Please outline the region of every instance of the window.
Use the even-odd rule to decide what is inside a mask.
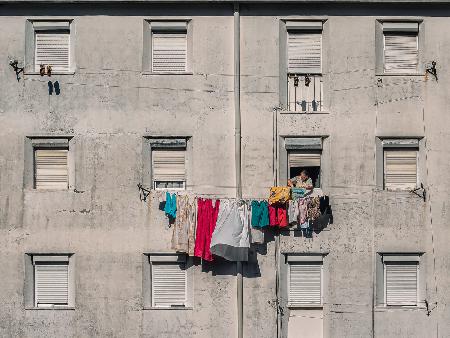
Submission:
[[[287,34],[287,46],[288,88],[288,109],[292,111],[321,111],[323,100],[322,65],[322,21],[304,22],[286,22]]]
[[[43,191],[48,190],[66,190],[75,188],[74,157],[73,155],[76,145],[72,145],[72,136],[38,136],[29,136],[25,138],[24,171],[24,184],[26,189],[34,189]]]
[[[322,143],[322,139],[314,137],[300,138],[288,137],[290,138],[285,138],[285,148],[287,152],[287,174],[289,179],[299,175],[302,170],[306,170],[311,178],[315,188],[321,188],[321,165]]]
[[[29,57],[34,59],[33,66],[34,64],[33,71],[38,73],[41,71],[41,67],[44,67],[46,73],[49,73],[48,66],[51,66],[51,73],[69,73],[72,69],[71,44],[70,21],[46,21],[32,21],[33,32],[33,44],[34,46],[33,55]]]
[[[152,168],[154,189],[185,189],[185,159],[186,149],[171,149],[167,150],[161,149],[156,149],[152,151]]]
[[[288,154],[289,179],[294,177],[300,175],[301,171],[306,170],[311,178],[315,188],[320,188],[320,169],[321,151],[298,152],[300,151],[290,151]]]
[[[419,143],[417,139],[400,139],[396,140],[390,139],[385,139],[383,142],[383,155],[384,189],[389,190],[412,190],[418,186],[418,163]]]
[[[68,149],[48,148],[34,148],[34,161],[35,165],[34,169],[35,185],[35,189],[68,189]]]
[[[59,256],[53,256],[33,255],[32,259],[34,270],[34,307],[46,307],[69,306],[70,301],[69,290],[69,255]]]
[[[186,189],[186,167],[187,145],[187,138],[147,138],[151,150],[150,154],[151,172],[151,186],[155,189]]]
[[[419,255],[415,254],[400,255],[398,254],[383,254],[384,288],[384,304],[387,306],[417,306],[419,302]]]
[[[323,271],[322,256],[304,256],[288,255],[288,307],[319,307],[323,305],[322,284],[322,278]]]
[[[188,263],[187,256],[183,254],[165,254],[156,253],[145,255],[147,260],[146,265],[144,265],[144,301],[145,307],[163,309],[174,308],[183,309],[191,307],[192,301],[192,291],[193,275],[189,268],[191,262]]]
[[[187,71],[188,55],[187,22],[151,22],[151,38],[152,42],[151,51],[151,71],[157,73],[181,73]]]
[[[418,39],[419,25],[417,22],[383,22],[384,68],[384,73],[391,74],[406,74],[411,73],[413,74],[418,72],[419,58],[419,43]]]

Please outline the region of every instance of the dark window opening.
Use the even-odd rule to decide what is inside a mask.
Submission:
[[[296,177],[294,176],[299,176],[302,170],[307,170],[309,174],[309,176],[312,180],[314,188],[320,188],[320,167],[314,166],[316,167],[290,167],[289,177],[290,179]]]

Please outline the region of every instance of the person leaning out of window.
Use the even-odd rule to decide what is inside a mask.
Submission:
[[[314,188],[312,181],[307,170],[302,170],[300,174],[300,175],[294,177],[290,179],[289,178],[287,183],[289,187],[294,188],[305,190],[304,194],[311,192]]]

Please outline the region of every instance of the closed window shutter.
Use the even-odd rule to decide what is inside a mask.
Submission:
[[[385,264],[386,282],[386,305],[417,305],[417,286],[418,266],[415,262],[411,264]]]
[[[36,305],[68,305],[68,264],[35,264],[35,289]]]
[[[305,74],[316,73],[321,73],[322,36],[322,33],[312,33],[288,32],[288,73],[301,73]]]
[[[306,153],[289,153],[289,166],[290,168],[295,167],[301,167],[299,168],[308,167],[320,167],[320,163],[321,155],[320,153],[310,153],[304,152]]]
[[[68,189],[68,164],[67,166],[68,153],[68,149],[37,149],[35,152],[35,189]]]
[[[70,72],[70,33],[65,31],[62,32],[36,32],[35,37],[35,71],[39,72],[41,63],[43,65],[48,65],[52,66],[52,72]]]
[[[288,305],[293,307],[301,306],[322,305],[322,300],[321,284],[322,276],[322,264],[297,264],[291,263],[289,266],[289,282]]]
[[[185,181],[185,150],[152,150],[152,158],[153,180],[156,181]]]
[[[185,72],[187,63],[187,34],[185,33],[152,33],[153,40],[152,51],[152,72]]]
[[[417,185],[417,150],[384,150],[385,159],[385,188],[392,190],[407,190],[414,189]]]
[[[418,65],[418,38],[417,34],[384,34],[384,53],[385,61],[384,65],[386,73],[416,73]]]
[[[183,265],[176,263],[152,263],[152,307],[186,306],[187,298],[187,272]]]

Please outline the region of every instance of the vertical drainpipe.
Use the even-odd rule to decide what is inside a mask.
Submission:
[[[241,160],[241,123],[240,100],[240,14],[239,3],[235,2],[234,5],[234,87],[235,121],[235,171],[236,193],[236,198],[242,198]],[[238,338],[243,338],[243,269],[242,262],[238,261],[237,264],[237,308],[238,320]]]

